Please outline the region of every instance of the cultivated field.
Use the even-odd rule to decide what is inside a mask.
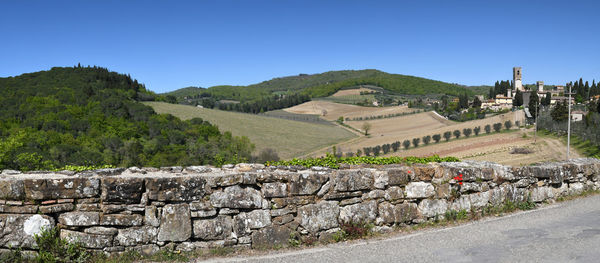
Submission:
[[[324,109],[327,113],[327,114],[321,118],[332,121],[337,119],[341,116],[345,118],[363,117],[392,114],[413,112],[415,110],[404,106],[382,107],[367,107],[323,101],[311,101],[288,108],[283,110],[288,112],[300,114],[313,114],[321,115]]]
[[[446,143],[444,139],[437,144],[432,142],[428,145],[415,148],[404,149],[386,156],[430,156],[436,154],[442,156],[454,156],[464,160],[481,160],[490,161],[507,165],[519,166],[542,162],[565,160],[566,156],[566,146],[560,141],[554,138],[548,137],[539,137],[534,145],[534,139],[531,131],[517,130],[509,132],[495,133],[477,136],[472,135],[468,138],[447,141]],[[511,151],[516,148],[526,148],[532,151],[530,154],[511,154]],[[580,154],[572,150],[571,157],[576,158],[581,157]]]
[[[221,131],[229,131],[236,136],[246,136],[256,145],[257,151],[266,148],[272,148],[276,150],[281,158],[287,159],[299,156],[307,153],[339,142],[346,141],[356,136],[351,132],[336,125],[302,122],[258,115],[242,113],[199,108],[191,106],[163,103],[161,102],[145,102],[144,104],[151,106],[158,113],[168,113],[185,120],[198,117],[218,126]]]
[[[362,88],[358,88],[356,89],[352,89],[340,90],[333,94],[332,97],[344,96],[351,95],[360,95],[361,92],[370,92],[374,91],[372,89]]]

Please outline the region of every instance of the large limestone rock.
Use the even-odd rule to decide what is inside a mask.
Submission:
[[[554,192],[553,192],[551,187],[541,187],[533,188],[531,192],[531,201],[536,202],[543,202],[543,201],[554,197]]]
[[[384,202],[378,205],[378,212],[384,223],[392,224],[395,223],[403,223],[410,222],[418,217],[417,209],[417,205],[413,203],[408,203],[393,205],[387,202]]]
[[[260,229],[252,234],[252,248],[263,248],[284,247],[288,247],[288,241],[292,232],[292,230],[285,226],[272,225],[265,228]]]
[[[271,216],[269,210],[255,210],[247,213],[243,212],[235,216],[234,217],[234,230],[237,236],[243,236],[251,233],[251,229],[259,229],[271,225]]]
[[[334,178],[335,185],[334,190],[341,192],[347,192],[361,190],[367,190],[373,187],[374,180],[372,171],[368,170],[339,170],[335,175],[335,180]]]
[[[26,215],[4,214],[0,214],[0,247],[10,247],[33,248],[35,242],[34,235],[39,234],[43,229],[47,228],[54,227],[54,220],[50,217],[43,215]]]
[[[192,231],[189,204],[170,204],[164,206],[162,210],[160,229],[158,235],[158,241],[184,241],[191,237]]]
[[[66,198],[84,198],[97,197],[100,192],[100,179],[94,178],[76,178],[46,179],[24,179],[24,185],[25,197],[34,200],[42,200]]]
[[[158,230],[156,227],[146,226],[136,227],[121,229],[118,230],[118,233],[114,240],[115,245],[122,246],[131,246],[147,244],[152,243],[157,238]],[[159,239],[159,241],[165,241],[163,240]]]
[[[58,221],[61,224],[67,226],[92,226],[100,224],[100,214],[97,212],[67,212],[69,213],[64,213],[59,216]]]
[[[25,198],[24,181],[20,180],[8,179],[0,179],[0,192],[2,196],[1,197],[2,199],[13,200],[22,200]]]
[[[372,201],[364,202],[346,206],[340,208],[340,213],[339,217],[342,222],[347,223],[363,223],[370,222],[375,220],[377,216],[377,201],[373,200]]]
[[[105,214],[100,217],[100,225],[107,226],[138,226],[142,225],[143,221],[143,216],[138,214]]]
[[[143,178],[114,177],[102,177],[102,193],[101,195],[103,203],[120,203],[129,204],[140,203],[144,182]]]
[[[204,240],[219,240],[231,238],[233,237],[233,220],[228,216],[219,216],[214,219],[194,220],[193,225],[193,229],[194,237]]]
[[[303,173],[301,174],[293,174],[290,180],[290,193],[294,195],[311,195],[316,193],[320,190],[322,186],[328,179],[328,177],[323,175],[311,173]]]
[[[321,230],[325,230],[333,228],[338,226],[338,217],[340,209],[337,201],[322,201],[315,204],[311,204],[303,206],[298,208],[298,217],[300,217],[300,225],[309,231],[315,233]]]
[[[406,187],[406,198],[425,198],[432,197],[435,193],[433,185],[431,183],[419,182],[410,182]]]
[[[422,215],[426,217],[433,217],[437,215],[439,215],[443,216],[447,210],[448,208],[448,203],[446,200],[442,199],[425,199],[420,202],[418,206],[418,210],[421,214]]]
[[[212,206],[222,208],[240,208],[244,209],[255,208],[262,208],[262,197],[260,192],[252,188],[242,188],[237,185],[228,187],[223,191],[218,191],[211,194],[210,199]]]
[[[84,248],[100,249],[112,246],[113,240],[113,235],[101,235],[95,234],[85,233],[63,229],[60,232],[60,237],[70,242],[78,242],[82,244]]]
[[[195,176],[186,176],[184,177],[166,178],[168,177],[148,178],[145,179],[145,186],[150,200],[167,201],[184,201],[199,200],[203,198],[206,192],[206,180],[201,177]]]
[[[264,183],[262,186],[261,190],[264,196],[264,197],[268,198],[277,197],[283,197],[287,196],[287,184],[278,182],[274,182],[276,183]]]
[[[406,167],[401,167],[399,168],[395,168],[389,169],[387,170],[388,176],[388,184],[392,186],[397,185],[405,185],[409,182],[411,177],[410,176],[413,172],[410,168]]]

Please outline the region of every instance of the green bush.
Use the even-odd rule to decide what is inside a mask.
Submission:
[[[35,258],[35,261],[44,263],[48,262],[52,263],[57,262],[85,262],[90,258],[90,254],[88,254],[80,242],[70,242],[65,239],[60,238],[60,228],[49,228],[44,230],[40,233],[35,235],[34,238],[37,244],[38,253]]]
[[[338,157],[328,154],[325,157],[301,159],[293,159],[288,161],[266,162],[266,166],[277,166],[281,165],[286,166],[303,166],[307,167],[318,166],[333,168],[337,169],[342,164],[349,164],[353,165],[362,164],[374,164],[378,165],[395,164],[429,163],[432,162],[456,162],[461,161],[457,158],[453,157],[439,157],[437,154],[429,157],[401,157],[397,156],[387,157],[358,156],[354,157]]]

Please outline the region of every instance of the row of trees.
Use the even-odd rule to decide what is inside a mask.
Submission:
[[[481,125],[473,128],[465,128],[461,130],[457,129],[453,131],[447,131],[442,134],[427,135],[419,138],[414,138],[410,140],[398,141],[391,143],[369,147],[363,147],[363,149],[358,149],[356,153],[350,151],[344,154],[349,157],[356,155],[359,156],[363,155],[368,156],[378,156],[382,154],[387,154],[391,152],[396,152],[402,148],[408,149],[412,146],[416,148],[421,144],[428,145],[433,141],[435,143],[439,143],[443,137],[446,142],[453,138],[458,139],[462,136],[469,137],[472,135],[478,136],[481,132]],[[502,123],[495,123],[491,125],[489,124],[484,126],[484,131],[488,134],[492,132],[500,132],[504,126],[507,131],[513,127],[513,123],[509,120]]]
[[[390,118],[415,114],[423,112],[423,110],[421,110],[417,109],[417,110],[410,112],[406,112],[396,113],[392,114],[382,115],[359,117],[355,117],[351,118],[347,117],[344,119],[347,121],[355,121],[372,120],[379,119]]]
[[[191,100],[185,103],[189,103],[197,105],[201,105],[206,108],[216,108],[220,110],[234,111],[250,113],[256,114],[274,110],[286,108],[300,104],[309,101],[310,99],[309,95],[299,94],[289,94],[287,95],[273,95],[250,101],[243,101],[239,103],[225,102],[219,102],[216,98],[209,96],[201,97],[197,100]]]

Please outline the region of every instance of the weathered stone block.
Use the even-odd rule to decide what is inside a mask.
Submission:
[[[375,220],[377,216],[377,201],[372,200],[370,201],[356,204],[345,206],[340,208],[340,213],[339,217],[342,222],[347,223],[364,223],[371,222]]]
[[[109,226],[138,226],[142,225],[143,221],[143,216],[138,214],[105,214],[100,217],[100,225]]]
[[[118,233],[114,240],[115,245],[125,246],[129,246],[142,245],[152,243],[157,239],[158,230],[156,227],[148,226],[143,226],[141,227],[136,227],[121,229],[118,230]]]
[[[545,200],[550,198],[554,198],[554,194],[551,188],[546,186],[547,187],[541,187],[533,188],[531,192],[531,201],[536,202],[541,202]]]
[[[267,198],[276,197],[283,197],[287,196],[287,184],[283,183],[264,183],[262,186],[261,190],[263,194],[263,196]]]
[[[341,192],[348,192],[360,190],[367,190],[372,188],[374,180],[372,171],[368,170],[339,170],[335,175],[334,183],[335,182],[334,190]]]
[[[171,177],[149,178],[145,178],[145,185],[149,200],[166,201],[182,201],[199,200],[203,198],[206,192],[206,181],[204,178],[196,176],[181,176],[170,178]]]
[[[312,204],[304,206],[298,208],[298,217],[300,217],[300,225],[312,233],[316,233],[317,231],[330,229],[338,226],[338,219],[340,208],[339,210],[338,202],[334,201],[321,201],[316,204]]]
[[[99,235],[79,232],[63,229],[61,229],[60,233],[60,237],[70,242],[78,242],[82,244],[86,248],[100,249],[112,246],[113,236],[111,235]]]
[[[158,236],[158,241],[184,241],[190,238],[192,233],[191,220],[190,215],[189,204],[171,204],[165,205],[162,209],[162,214],[160,222],[161,222],[159,231]]]
[[[428,165],[417,164],[412,167],[414,174],[415,179],[421,181],[431,181],[435,175],[436,168],[434,166]]]
[[[0,180],[0,199],[9,200],[21,200],[25,198],[25,196],[24,181],[20,180],[8,179],[4,179]]]
[[[290,193],[293,195],[311,195],[316,193],[320,190],[322,186],[328,179],[328,177],[323,175],[311,173],[303,173],[301,174],[293,174],[291,178],[289,179],[290,183]]]
[[[66,226],[92,226],[100,224],[100,217],[98,212],[68,212],[59,215],[58,220],[59,223]]]
[[[389,179],[388,183],[390,186],[399,185],[405,185],[409,182],[411,177],[409,176],[414,173],[413,172],[409,167],[403,167],[399,168],[392,168],[387,170],[388,175]]]
[[[431,183],[419,182],[410,182],[406,187],[406,198],[425,198],[432,197],[434,194],[434,188],[432,184]]]
[[[0,205],[0,213],[24,214],[33,214],[37,213],[38,209],[38,206],[34,205],[2,205],[4,204]]]
[[[241,213],[233,217],[234,225],[234,231],[237,236],[244,236],[251,233],[251,229],[257,229],[265,227],[271,225],[271,218],[270,214],[268,210],[256,210],[246,213]]]
[[[103,203],[115,203],[128,204],[139,203],[143,192],[144,182],[143,178],[123,177],[102,177],[102,193],[101,197]]]
[[[35,244],[34,235],[38,234],[45,228],[54,227],[54,220],[50,217],[38,214],[34,215],[0,214],[0,247],[29,248],[33,248]]]
[[[385,191],[384,198],[389,201],[393,201],[401,199],[404,197],[404,193],[401,187],[397,186],[393,186],[391,187],[390,187]]]
[[[417,205],[413,203],[408,203],[393,205],[387,202],[384,202],[378,205],[378,212],[384,223],[390,224],[397,223],[402,223],[409,222],[418,217],[417,210]]]
[[[194,220],[193,225],[193,229],[194,237],[205,240],[220,240],[232,237],[233,226],[233,222],[230,216],[219,216],[214,219],[210,219]]]
[[[89,227],[91,228],[86,228],[84,231],[85,233],[99,235],[106,235],[113,236],[117,234],[118,233],[118,229],[117,228],[101,227]]]
[[[252,235],[252,248],[263,248],[284,247],[288,247],[288,241],[290,237],[292,230],[284,226],[272,225],[255,232]]]
[[[228,187],[223,191],[218,191],[211,194],[210,199],[212,206],[222,208],[222,207],[233,208],[262,208],[262,196],[260,192],[252,188],[242,188],[236,185],[234,186]]]
[[[389,176],[387,172],[385,171],[375,171],[374,174],[374,187],[378,189],[385,189],[389,182]]]
[[[426,217],[433,217],[437,215],[439,215],[443,216],[447,210],[448,208],[448,203],[446,200],[442,199],[425,199],[420,202],[418,206],[418,210],[421,214],[422,215]]]
[[[40,206],[39,208],[39,212],[43,214],[58,213],[62,212],[71,211],[74,209],[74,205],[71,203],[63,203],[61,204],[57,204],[44,206]]]
[[[82,198],[97,197],[100,192],[100,179],[96,178],[76,178],[46,179],[27,179],[23,180],[24,184],[25,197],[29,199],[36,200],[58,199],[63,198]]]

